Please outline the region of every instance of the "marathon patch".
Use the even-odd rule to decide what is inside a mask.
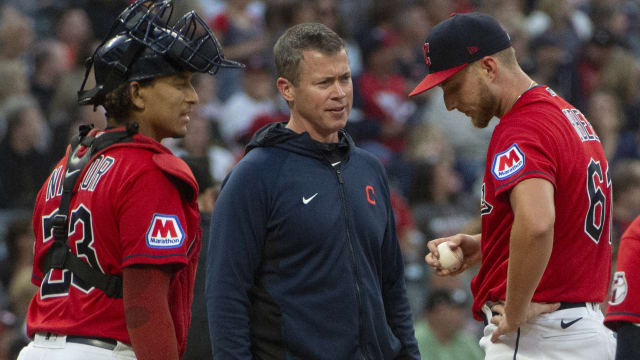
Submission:
[[[503,180],[519,172],[525,165],[525,155],[515,143],[506,150],[495,155],[492,166],[492,173],[496,179]]]
[[[180,247],[183,243],[185,238],[185,234],[177,216],[173,215],[158,214],[154,214],[150,225],[146,235],[146,242],[148,247],[153,248],[175,248]]]

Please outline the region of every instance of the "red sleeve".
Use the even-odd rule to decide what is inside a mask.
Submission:
[[[640,254],[640,215],[633,222],[621,237],[617,258],[616,270],[613,278],[613,282],[611,288],[611,294],[606,313],[605,322],[608,326],[615,329],[618,321],[624,321],[636,323],[640,323],[640,295],[638,295],[640,288],[640,263],[637,258]]]
[[[147,266],[123,268],[123,301],[127,329],[137,360],[156,359],[178,360],[178,345],[174,326],[169,308],[169,286],[172,273],[163,267]]]
[[[529,178],[544,178],[556,186],[556,163],[554,154],[556,147],[550,136],[532,122],[525,119],[530,118],[535,118],[533,114],[529,114],[520,121],[513,119],[495,135],[490,147],[491,175],[490,180],[494,182],[496,191],[494,195],[498,196],[508,191],[520,182]]]
[[[184,210],[183,201],[178,190],[166,174],[157,168],[151,167],[140,172],[143,175],[136,177],[120,196],[120,203],[118,207],[120,210],[118,226],[122,249],[122,267],[134,264],[149,264],[186,263],[188,246],[193,235],[187,233],[188,228]]]

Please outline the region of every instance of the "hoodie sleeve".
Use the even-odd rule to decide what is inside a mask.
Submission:
[[[267,189],[256,163],[241,161],[227,178],[223,186],[213,212],[209,245],[207,250],[206,291],[207,310],[211,340],[215,358],[224,359],[251,359],[249,325],[249,290],[253,286],[255,273],[259,266],[264,243],[264,239],[267,217]]]
[[[387,316],[387,321],[394,334],[401,341],[402,349],[395,359],[413,359],[420,360],[420,355],[414,333],[413,321],[404,280],[404,263],[397,236],[394,216],[388,187],[388,183],[385,178],[385,183],[387,187],[385,190],[385,199],[388,211],[387,218],[387,223],[382,248],[382,268],[382,295]]]

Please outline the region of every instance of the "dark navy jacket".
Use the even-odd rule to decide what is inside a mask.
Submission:
[[[337,167],[331,165],[325,144],[313,141],[307,133],[296,134],[280,123],[267,126],[254,136],[245,156],[233,170],[224,183],[213,214],[207,260],[206,296],[214,359],[420,359],[403,277],[403,262],[397,239],[387,180],[382,166],[372,155],[356,147],[345,132],[340,132],[342,146],[348,155]]]

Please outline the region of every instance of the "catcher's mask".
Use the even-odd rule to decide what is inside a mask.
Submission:
[[[165,76],[185,71],[207,73],[214,75],[222,67],[241,68],[245,65],[224,58],[221,46],[204,21],[193,11],[188,12],[173,25],[169,26],[173,11],[173,0],[137,0],[120,14],[103,42],[87,60],[85,77],[78,94],[78,104],[98,106],[103,103],[106,94],[114,90],[123,83]],[[95,73],[96,87],[90,90],[83,90],[92,67]]]

